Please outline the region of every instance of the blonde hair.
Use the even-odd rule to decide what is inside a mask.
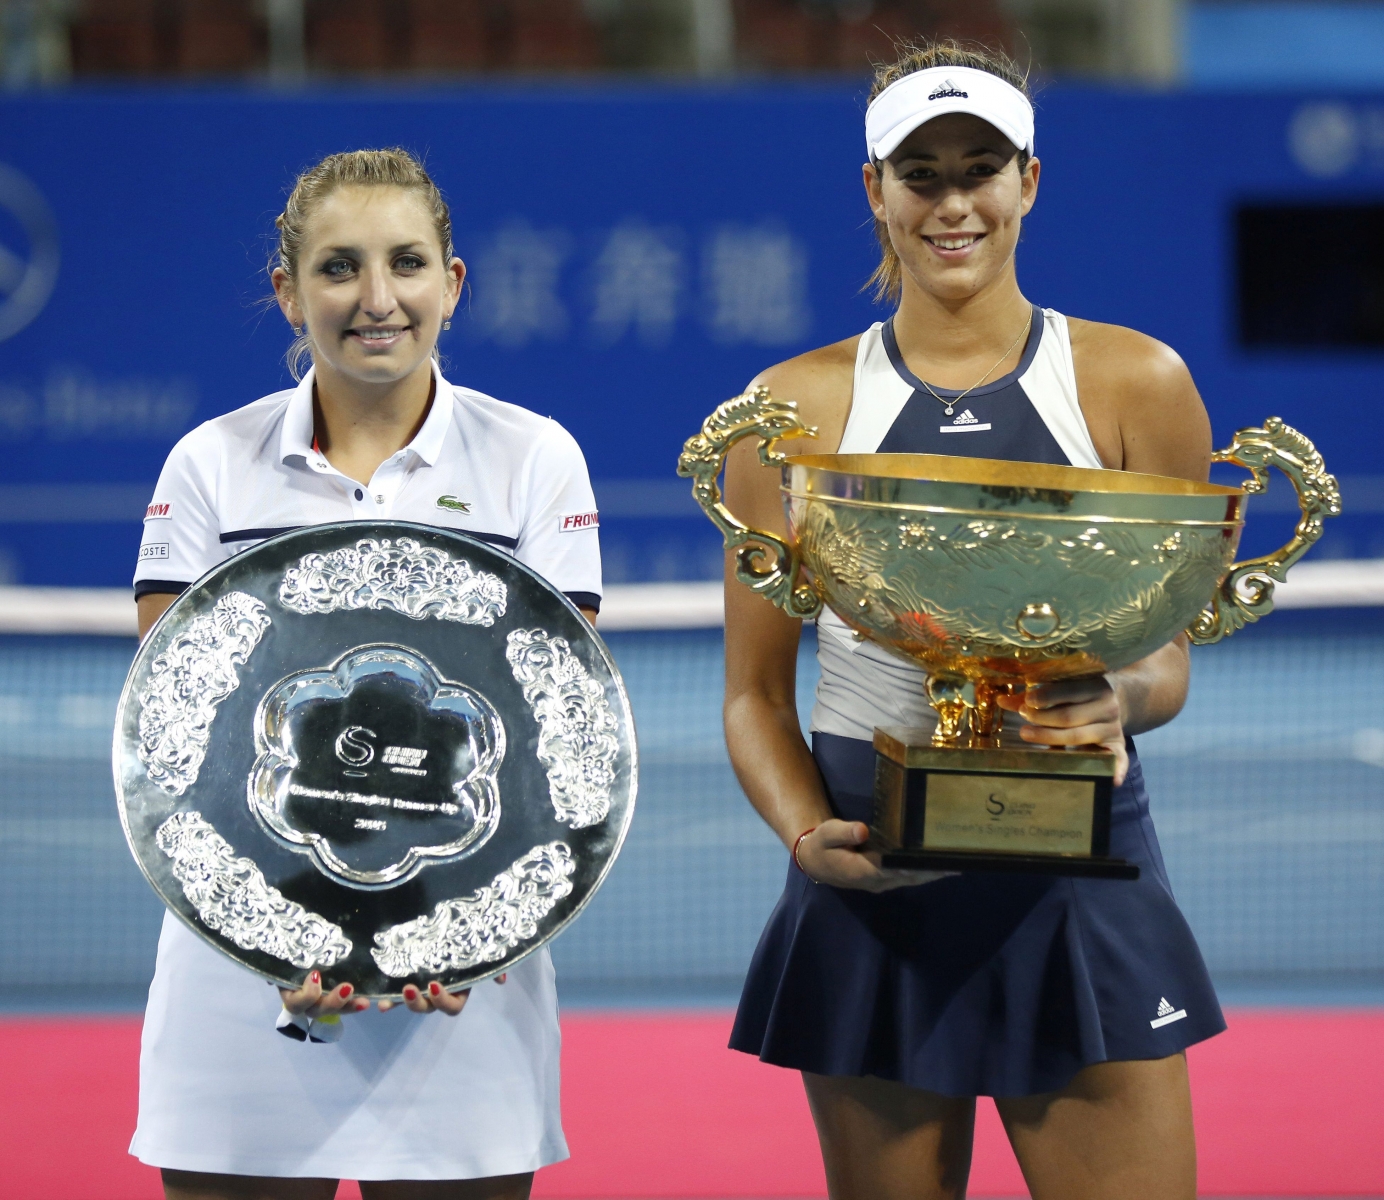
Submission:
[[[281,214],[275,220],[279,240],[270,258],[269,269],[281,269],[291,282],[296,282],[307,225],[315,209],[334,191],[343,187],[398,187],[418,194],[427,208],[440,244],[444,265],[453,258],[452,228],[448,204],[420,161],[405,149],[394,147],[351,151],[330,155],[298,175]],[[306,364],[311,361],[311,333],[306,330],[297,336],[285,356],[293,379],[301,379]]]
[[[910,74],[935,67],[964,67],[984,71],[1000,78],[1027,96],[1031,96],[1026,73],[1003,51],[981,46],[969,46],[952,39],[932,41],[902,42],[895,46],[900,55],[894,62],[877,67],[869,97],[870,102],[894,82]],[[881,261],[861,290],[873,290],[875,301],[897,303],[902,293],[902,266],[890,239],[887,224],[876,217],[874,223],[875,233],[881,249]],[[1021,172],[1026,168],[1030,155],[1020,147],[1017,163]],[[882,162],[872,160],[877,171],[882,170]]]

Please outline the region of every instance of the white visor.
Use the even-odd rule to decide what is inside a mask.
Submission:
[[[908,135],[923,124],[947,113],[968,113],[988,122],[1018,148],[1034,154],[1034,113],[1030,101],[1021,91],[989,72],[967,67],[936,67],[912,73],[892,83],[870,103],[866,116],[867,148],[872,160],[883,160],[893,153]]]

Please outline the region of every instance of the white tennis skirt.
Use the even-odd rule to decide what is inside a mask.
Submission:
[[[553,968],[546,947],[509,971],[506,984],[478,983],[459,1017],[375,1009],[345,1018],[341,1041],[324,1044],[291,1040],[274,1029],[282,1005],[277,989],[220,954],[166,913],[143,1027],[138,1125],[129,1151],[145,1164],[182,1170],[244,1175],[362,1179],[466,1179],[528,1172],[569,1157],[560,1119],[560,1038]]]

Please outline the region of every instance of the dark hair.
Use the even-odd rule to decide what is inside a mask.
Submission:
[[[270,259],[270,268],[280,267],[290,280],[296,281],[301,251],[311,213],[331,193],[344,186],[392,186],[418,193],[430,215],[441,247],[444,265],[453,258],[452,229],[448,204],[420,161],[404,148],[354,150],[330,155],[298,175],[281,214],[275,220],[280,237]],[[310,333],[305,332],[296,338],[286,356],[293,378],[301,378],[304,362],[311,357]]]
[[[896,45],[899,56],[894,62],[877,67],[869,95],[870,102],[890,85],[912,73],[936,67],[972,68],[992,74],[1019,90],[1026,96],[1031,96],[1026,72],[1004,51],[977,45],[965,45],[951,38],[933,41],[902,42]],[[902,266],[890,239],[886,223],[876,218],[875,233],[881,248],[881,261],[863,287],[873,290],[877,302],[897,302],[902,292]],[[1018,154],[1018,166],[1022,173],[1030,158],[1027,150],[1021,147]],[[877,171],[882,169],[882,163],[872,159]]]

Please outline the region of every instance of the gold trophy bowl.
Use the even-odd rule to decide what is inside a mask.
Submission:
[[[775,448],[780,439],[816,436],[799,421],[795,403],[777,401],[762,387],[723,403],[684,446],[677,472],[694,480],[693,495],[735,550],[737,579],[796,618],[812,619],[827,605],[854,633],[926,669],[936,730],[876,729],[876,808],[871,832],[888,865],[949,869],[999,869],[1134,878],[1138,867],[1107,856],[1114,755],[1103,749],[1055,750],[1005,742],[998,695],[1019,693],[1032,683],[1102,674],[1135,663],[1185,631],[1194,644],[1212,643],[1272,611],[1273,587],[1320,535],[1324,517],[1340,513],[1339,489],[1310,441],[1277,418],[1241,432],[1213,460],[1236,463],[1252,473],[1241,488],[1129,472],[935,455],[887,454],[782,456]],[[780,467],[789,538],[745,526],[723,505],[717,479],[732,444],[756,436],[761,462]],[[1268,467],[1280,468],[1296,489],[1301,515],[1292,540],[1274,554],[1235,563],[1248,497],[1268,488]]]

